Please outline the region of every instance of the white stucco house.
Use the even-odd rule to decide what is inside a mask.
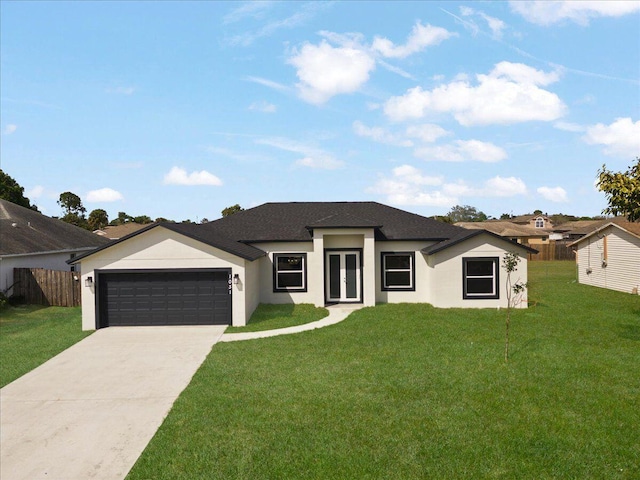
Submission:
[[[597,228],[570,245],[576,249],[576,260],[578,268],[578,279],[579,283],[620,291],[638,295],[640,288],[640,223],[634,222],[628,222],[622,219],[617,219]]]
[[[370,306],[378,303],[423,302],[439,307],[493,308],[506,306],[505,277],[500,265],[505,252],[516,252],[522,259],[514,280],[527,281],[527,252],[536,251],[483,230],[468,230],[374,202],[293,202],[264,204],[206,224],[153,224],[117,241],[71,260],[72,264],[82,264],[82,289],[83,329],[92,329],[119,325],[198,324],[218,324],[245,325],[259,303],[307,303],[322,306],[338,303],[354,303]],[[527,307],[524,297],[518,307]]]
[[[14,268],[38,268],[67,271],[76,268],[67,264],[67,260],[106,244],[110,241],[86,230],[54,218],[48,217],[34,210],[0,199],[0,291],[8,296],[12,294]]]

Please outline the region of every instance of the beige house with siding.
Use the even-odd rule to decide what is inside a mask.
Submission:
[[[244,326],[259,303],[308,303],[318,306],[337,304],[358,304],[370,306],[380,303],[429,303],[437,307],[489,308],[506,307],[506,279],[500,263],[507,252],[514,252],[522,258],[513,281],[527,282],[527,253],[536,251],[484,230],[468,230],[374,202],[293,202],[289,203],[269,203],[205,224],[153,224],[71,261],[82,265],[82,299],[83,329],[88,330],[110,326],[226,324]],[[526,296],[515,306],[523,308],[527,306]]]
[[[620,291],[633,294],[638,294],[640,289],[640,223],[616,220],[600,227],[571,244],[576,250],[576,260],[578,267],[578,281],[583,284]]]

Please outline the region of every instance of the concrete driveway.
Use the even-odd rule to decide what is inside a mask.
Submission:
[[[26,480],[53,479],[57,480],[120,479],[125,477],[168,413],[172,405],[223,333],[225,327],[218,326],[194,327],[127,327],[102,329],[0,390],[0,479],[5,480]]]

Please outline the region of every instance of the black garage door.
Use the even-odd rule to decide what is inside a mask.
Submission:
[[[230,269],[219,270],[153,271],[119,272],[101,273],[97,276],[98,289],[98,328],[110,326],[192,325],[227,325],[231,323],[231,296],[229,286]]]

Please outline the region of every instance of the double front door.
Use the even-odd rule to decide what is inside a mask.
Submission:
[[[351,302],[362,302],[362,292],[361,263],[361,252],[357,250],[345,250],[343,251],[327,251],[325,254],[325,283],[326,303]]]

